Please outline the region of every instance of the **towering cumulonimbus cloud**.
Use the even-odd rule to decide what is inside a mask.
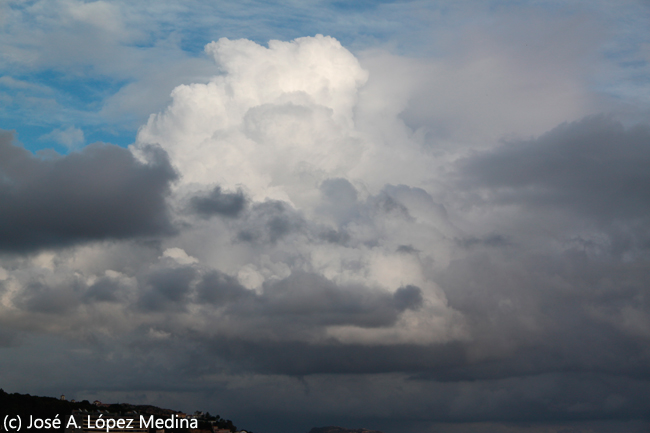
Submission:
[[[193,229],[178,237],[178,245],[204,263],[236,276],[248,288],[263,293],[275,286],[268,283],[288,278],[296,272],[316,273],[340,284],[351,284],[392,292],[401,287],[412,287],[424,292],[425,312],[406,312],[394,330],[389,325],[361,327],[341,323],[325,325],[327,336],[343,341],[390,342],[444,341],[462,335],[462,319],[446,305],[445,297],[424,274],[424,264],[435,250],[444,261],[446,236],[455,230],[444,211],[420,185],[428,180],[424,170],[426,157],[406,136],[402,142],[388,143],[377,139],[355,123],[360,103],[359,92],[369,76],[353,55],[332,38],[319,35],[287,42],[271,41],[267,48],[247,40],[222,40],[206,45],[206,52],[214,57],[222,73],[205,84],[180,85],[172,94],[173,101],[164,112],[152,116],[140,130],[133,150],[137,155],[143,146],[157,144],[167,151],[180,176],[173,196]],[[314,288],[303,278],[302,291],[311,292]],[[407,186],[400,183],[415,177],[418,185]],[[239,257],[223,260],[226,249]]]
[[[361,62],[333,38],[318,36],[260,45],[248,40],[221,39],[206,46],[221,72],[206,82],[177,86],[167,109],[150,117],[129,149],[94,144],[65,156],[33,156],[3,136],[0,149],[29,169],[19,172],[0,162],[1,219],[18,230],[0,229],[0,346],[19,346],[26,335],[44,335],[81,346],[68,352],[80,375],[66,380],[96,384],[96,377],[115,377],[114,397],[139,389],[155,402],[182,389],[196,401],[213,398],[237,415],[253,409],[261,425],[333,415],[347,419],[400,419],[393,431],[422,432],[417,422],[401,424],[401,420],[444,421],[548,422],[589,419],[642,419],[647,416],[649,361],[648,175],[650,132],[646,124],[626,127],[613,116],[586,116],[581,91],[565,92],[575,82],[562,74],[532,87],[498,55],[489,62],[473,61],[426,65],[382,53]],[[482,85],[506,99],[480,100],[495,109],[478,120],[461,117]],[[537,92],[559,110],[506,115]],[[462,88],[462,77],[482,77],[459,96],[453,111],[444,114],[446,84]],[[36,217],[18,223],[29,207],[43,211]],[[393,82],[395,70],[415,83]],[[161,386],[159,376],[174,371],[168,382]],[[518,76],[512,88],[504,70]],[[83,183],[76,193],[70,176]],[[30,193],[31,201],[15,191]]]
[[[303,344],[422,345],[467,339],[464,317],[447,303],[446,297],[428,273],[447,262],[457,229],[450,223],[444,207],[425,190],[428,157],[404,133],[404,141],[385,142],[357,125],[361,89],[369,77],[356,58],[334,38],[319,36],[287,42],[271,41],[267,49],[250,41],[222,39],[205,47],[222,72],[205,84],[182,85],[174,90],[172,104],[142,127],[130,151],[105,145],[93,145],[67,156],[40,161],[7,142],[5,147],[56,181],[63,166],[83,184],[71,194],[70,185],[45,182],[56,193],[49,202],[78,197],[75,207],[43,209],[43,223],[32,229],[33,236],[46,229],[33,254],[3,263],[5,320],[32,321],[34,328],[74,337],[100,331],[91,324],[93,315],[103,317],[101,332],[139,333],[148,327],[154,335],[192,335],[199,340],[236,338],[255,343],[265,339]],[[99,184],[84,181],[83,174],[103,175],[106,171],[117,175]],[[65,301],[52,310],[45,307],[60,291]],[[110,163],[112,154],[119,165],[96,166],[98,156]],[[82,224],[73,219],[103,211],[102,217],[85,218]],[[65,252],[54,254],[47,247],[66,247]],[[80,234],[56,228],[74,225]],[[98,194],[81,194],[92,187]],[[404,184],[401,180],[416,179],[416,183]],[[131,205],[116,201],[120,196]]]
[[[334,38],[319,36],[300,38],[290,42],[270,41],[268,48],[247,40],[229,40],[224,38],[206,45],[206,52],[213,56],[222,73],[214,77],[206,84],[179,85],[172,93],[173,101],[165,111],[151,116],[148,122],[139,130],[136,147],[145,144],[159,144],[167,151],[182,175],[181,183],[218,184],[226,190],[244,186],[252,199],[259,200],[269,198],[287,201],[298,207],[313,206],[318,199],[316,192],[324,180],[340,177],[359,182],[376,194],[386,183],[419,182],[424,181],[426,167],[416,155],[422,152],[407,138],[406,129],[402,125],[402,136],[393,142],[385,142],[373,136],[373,131],[357,126],[358,111],[375,111],[388,101],[360,101],[360,91],[368,79],[368,72],[362,68],[358,60]]]
[[[178,86],[172,93],[173,102],[165,112],[152,116],[138,134],[138,144],[158,143],[168,152],[182,175],[182,182],[206,184],[217,183],[228,190],[243,184],[254,200],[272,199],[299,200],[302,194],[309,194],[326,178],[346,175],[360,163],[366,146],[355,131],[353,113],[358,97],[358,89],[367,79],[367,72],[361,68],[357,59],[333,38],[318,36],[314,38],[301,38],[291,42],[270,41],[268,49],[250,41],[221,39],[206,46],[206,52],[214,57],[223,74],[211,78],[209,83]]]

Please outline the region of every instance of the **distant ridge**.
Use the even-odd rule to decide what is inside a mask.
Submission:
[[[358,429],[348,429],[340,427],[334,426],[327,426],[329,427],[312,428],[308,433],[383,433],[376,430],[370,430],[362,428]]]

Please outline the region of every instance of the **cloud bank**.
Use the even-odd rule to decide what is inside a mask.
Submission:
[[[157,234],[172,230],[165,198],[176,175],[163,152],[152,147],[145,150],[153,162],[148,165],[141,164],[126,150],[117,146],[97,144],[91,145],[79,152],[68,155],[37,158],[24,149],[13,144],[11,134],[4,132],[0,138],[0,173],[2,173],[0,214],[0,250],[31,250],[46,247],[100,239],[133,237],[138,235]]]
[[[508,423],[570,424],[602,431],[625,424],[632,432],[647,426],[650,370],[649,239],[650,128],[646,123],[625,125],[613,116],[593,115],[580,90],[568,96],[567,122],[530,115],[527,130],[542,130],[522,139],[521,114],[492,125],[489,118],[462,120],[457,109],[448,112],[459,124],[439,118],[449,100],[435,78],[455,75],[434,62],[428,64],[381,53],[368,54],[363,63],[334,38],[318,35],[262,46],[249,40],[220,39],[205,46],[220,71],[206,82],[181,85],[174,90],[168,107],[148,120],[129,149],[96,143],[64,156],[31,155],[5,134],[0,143],[0,220],[0,313],[2,350],[19,354],[0,362],[5,369],[27,370],[35,347],[66,357],[77,378],[63,370],[49,385],[83,397],[131,398],[167,404],[210,401],[232,416],[246,416],[255,431],[305,431],[319,423],[368,423],[387,432],[459,431],[460,427],[506,429]],[[561,79],[521,92],[488,74],[480,87],[501,90],[508,100],[493,99],[494,110],[507,114],[532,95],[565,89]],[[485,69],[461,63],[455,68],[470,77]],[[436,128],[435,119],[448,125],[446,132]],[[108,388],[102,379],[117,377]]]

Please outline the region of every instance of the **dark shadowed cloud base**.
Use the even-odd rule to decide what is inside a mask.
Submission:
[[[118,239],[170,233],[172,229],[164,198],[169,194],[170,183],[177,178],[163,150],[154,148],[147,149],[154,162],[146,165],[138,161],[128,150],[108,144],[89,145],[79,152],[66,155],[49,155],[35,156],[14,142],[11,132],[3,132],[0,141],[0,249],[18,251],[33,250],[44,247],[63,246],[91,240]]]

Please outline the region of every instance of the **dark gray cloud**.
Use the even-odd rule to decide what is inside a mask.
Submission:
[[[257,203],[251,206],[250,210],[244,215],[240,230],[237,236],[238,241],[267,244],[268,243],[273,244],[284,238],[290,234],[299,232],[305,227],[306,222],[300,213],[284,202],[275,200],[268,200],[261,203]]]
[[[206,302],[216,306],[230,304],[246,298],[256,297],[254,292],[243,287],[236,278],[217,271],[212,271],[205,275],[197,285],[197,298],[199,302]]]
[[[397,252],[407,254],[415,254],[419,252],[419,250],[418,250],[411,245],[399,245],[396,250]]]
[[[242,191],[238,191],[235,193],[228,193],[222,192],[221,186],[217,186],[207,194],[196,196],[191,198],[190,203],[192,210],[204,218],[209,218],[213,216],[220,215],[228,217],[236,217],[241,213],[245,206],[247,201]]]
[[[197,274],[197,270],[189,266],[183,266],[181,267],[168,267],[160,269],[156,269],[146,275],[138,304],[139,308],[148,311],[163,311],[178,312],[183,311],[186,305],[189,301],[189,296],[192,289],[191,285]]]
[[[419,287],[412,285],[408,285],[404,287],[401,287],[393,294],[393,298],[395,305],[398,310],[403,311],[408,309],[415,310],[419,309],[423,303],[422,291]]]
[[[600,221],[647,219],[650,209],[650,125],[641,124],[628,128],[610,117],[601,115],[586,118],[577,122],[563,124],[538,138],[527,141],[510,142],[492,151],[484,152],[463,160],[459,164],[463,184],[468,187],[484,189],[491,203],[516,204],[534,207],[538,209],[551,208],[575,212],[583,217]]]
[[[319,211],[334,218],[337,223],[343,225],[347,223],[351,220],[359,217],[358,194],[355,188],[348,180],[340,178],[326,179],[320,186],[320,191],[323,198],[323,204],[320,206]]]
[[[508,240],[504,236],[494,233],[481,237],[472,236],[468,237],[460,238],[455,239],[456,244],[463,248],[471,248],[476,246],[497,247],[503,247],[509,245]]]
[[[344,395],[366,402],[358,415],[349,415],[348,424],[364,416],[372,423],[381,422],[387,432],[416,431],[410,421],[403,426],[382,421],[381,412],[391,410],[400,417],[432,422],[562,423],[593,419],[642,419],[647,416],[648,383],[650,375],[644,317],[648,317],[647,289],[650,276],[646,267],[631,263],[601,263],[576,250],[561,256],[510,253],[508,248],[486,255],[480,250],[456,260],[434,279],[446,294],[450,304],[469,320],[471,340],[434,344],[345,344],[335,340],[305,341],[304,334],[317,333],[327,326],[389,327],[406,309],[417,310],[423,302],[421,289],[406,285],[392,294],[361,286],[337,284],[315,273],[295,272],[287,278],[267,282],[260,293],[245,288],[232,276],[195,265],[181,265],[165,258],[138,275],[137,317],[146,324],[110,343],[98,338],[92,356],[95,376],[106,377],[115,374],[121,378],[107,389],[125,393],[133,389],[183,390],[199,404],[209,398],[215,387],[233,399],[232,406],[225,402],[218,408],[234,418],[250,419],[234,402],[255,401],[279,411],[294,398],[306,399],[307,419],[314,419],[316,405],[325,415],[342,416],[333,396]],[[73,276],[50,285],[43,278],[32,278],[17,306],[32,313],[73,318],[75,309],[104,304],[129,306],[124,287],[113,277],[101,277],[89,285]],[[286,377],[304,381],[307,391],[285,395],[290,400],[277,405],[259,397],[259,388],[244,389],[213,382],[204,386],[196,379],[226,372],[242,377]],[[204,329],[189,326],[174,319],[191,308],[193,317],[209,323]],[[291,418],[270,431],[302,432],[295,425],[301,417]],[[366,380],[401,390],[395,396],[367,386]],[[220,336],[209,331],[224,326],[236,332]],[[104,393],[107,388],[96,377],[90,381]],[[156,379],[162,375],[174,376],[164,386]],[[274,388],[279,395],[291,387],[285,383]],[[88,360],[74,353],[76,363],[87,366]],[[261,413],[257,422],[261,424],[274,415]],[[169,320],[151,321],[161,311]],[[129,344],[127,358],[118,355],[126,349],[119,344]],[[53,303],[49,294],[59,294],[61,302]],[[394,374],[405,375],[406,379],[390,379]],[[152,326],[161,337],[151,338]]]
[[[450,370],[433,374],[439,380],[489,379],[573,371],[577,374],[622,374],[641,380],[650,380],[650,355],[644,348],[650,335],[646,327],[650,319],[650,305],[647,301],[650,273],[642,264],[589,258],[584,252],[568,251],[561,255],[521,254],[474,254],[454,262],[436,278],[452,306],[463,313],[469,322],[476,340],[470,347],[481,361],[457,366]]]
[[[176,177],[164,151],[154,148],[149,149],[149,156],[154,162],[148,165],[137,161],[128,149],[106,144],[92,144],[78,152],[46,159],[38,158],[23,148],[14,144],[12,134],[4,131],[0,136],[0,249],[14,251],[33,250],[42,247],[58,246],[91,240],[118,239],[171,232],[171,227],[165,201],[171,183]]]
[[[563,124],[536,139],[509,142],[493,150],[476,154],[458,162],[459,195],[466,208],[480,209],[488,214],[495,208],[510,209],[511,234],[506,233],[504,228],[498,228],[505,243],[518,243],[517,237],[540,230],[545,231],[549,239],[555,239],[565,244],[565,248],[577,248],[599,254],[609,254],[620,257],[627,255],[647,255],[650,251],[650,161],[650,125],[644,123],[628,127],[608,116],[592,116],[577,122]],[[479,244],[480,236],[469,236],[458,243],[467,247]]]
[[[0,330],[0,348],[12,347],[13,346],[20,342],[19,336],[17,332],[9,330]]]
[[[350,235],[346,232],[342,230],[337,230],[329,228],[330,229],[325,229],[319,234],[319,238],[327,242],[335,244],[345,245],[350,239]]]
[[[122,286],[119,282],[107,277],[99,277],[88,289],[85,295],[86,301],[90,303],[95,302],[117,302],[121,299],[119,295],[122,290]]]
[[[67,314],[73,311],[78,307],[85,285],[77,278],[71,278],[61,284],[52,285],[44,282],[39,278],[33,278],[26,286],[24,290],[15,301],[17,306],[22,309],[31,312],[60,316]]]
[[[418,309],[422,303],[421,288],[410,286],[398,289],[394,294],[370,289],[360,285],[340,286],[318,274],[301,272],[295,272],[285,279],[265,285],[263,294],[260,300],[261,314],[268,314],[289,321],[293,324],[302,323],[302,326],[356,325],[362,327],[379,327],[393,325],[402,311],[409,309]]]
[[[184,311],[189,304],[210,305],[220,310],[217,320],[226,319],[239,328],[274,335],[283,340],[299,340],[308,332],[318,336],[326,326],[350,325],[368,328],[386,327],[394,324],[401,313],[407,310],[418,310],[423,304],[422,290],[412,285],[401,287],[394,293],[375,290],[361,285],[339,285],[318,274],[296,271],[284,279],[265,283],[261,294],[242,286],[236,278],[215,270],[203,272],[192,266],[175,267],[155,268],[140,278],[143,282],[139,304],[140,308],[147,311],[158,311],[169,310]],[[97,283],[89,289],[88,293],[97,294]]]
[[[328,344],[313,344],[296,341],[283,341],[279,342],[265,341],[260,342],[228,339],[216,339],[203,343],[209,346],[215,355],[226,360],[236,371],[253,371],[274,374],[282,374],[296,377],[308,375],[329,374],[375,374],[401,372],[412,373],[414,381],[429,378],[417,375],[422,371],[441,369],[448,369],[457,364],[466,363],[466,354],[462,346],[456,343],[438,345],[434,347],[405,344],[397,345],[377,345],[343,344],[333,341]],[[201,368],[200,360],[195,368]]]

